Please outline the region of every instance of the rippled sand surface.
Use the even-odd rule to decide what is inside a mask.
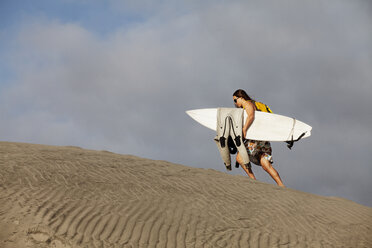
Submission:
[[[85,150],[77,147],[62,147],[4,142],[0,142],[0,247],[8,248],[19,247],[193,247],[372,247],[372,209],[341,198],[324,197],[288,189],[283,189],[273,185],[251,180],[246,177],[229,175],[218,171],[193,168],[164,161],[158,161],[100,151]]]

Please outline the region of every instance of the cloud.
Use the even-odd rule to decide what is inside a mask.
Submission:
[[[236,88],[243,88],[259,100],[265,102],[277,113],[295,117],[313,126],[313,136],[299,144],[291,152],[282,144],[273,144],[275,165],[290,187],[315,193],[343,196],[367,204],[372,204],[368,198],[371,186],[366,176],[371,174],[369,144],[372,137],[370,130],[372,101],[370,97],[371,87],[372,45],[371,19],[361,2],[333,1],[325,3],[314,1],[278,3],[251,2],[205,3],[200,7],[197,2],[175,4],[165,1],[156,6],[135,2],[113,2],[111,6],[124,15],[142,13],[142,22],[115,28],[102,34],[80,23],[50,18],[34,18],[17,29],[7,40],[13,44],[5,55],[14,76],[0,93],[0,111],[1,117],[0,136],[7,140],[64,145],[78,145],[88,148],[103,149],[206,168],[224,169],[213,140],[214,133],[193,122],[183,111],[190,109],[233,105],[230,98]],[[259,179],[272,182],[268,175],[258,172]]]

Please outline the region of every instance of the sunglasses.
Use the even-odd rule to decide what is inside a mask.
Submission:
[[[235,98],[234,101],[236,103],[237,103],[237,99],[239,98]]]

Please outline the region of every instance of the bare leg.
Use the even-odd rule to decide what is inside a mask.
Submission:
[[[270,162],[266,159],[265,159],[263,155],[262,155],[260,160],[262,168],[274,179],[279,186],[284,187],[285,187],[280,177],[279,173],[275,170]]]
[[[238,151],[236,158],[237,162],[240,164],[243,169],[247,174],[250,178],[256,180],[255,176],[251,168],[252,167],[246,167],[243,163],[243,162],[239,154],[239,153]]]

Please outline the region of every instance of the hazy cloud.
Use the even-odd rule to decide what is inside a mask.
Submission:
[[[248,2],[244,1],[197,3],[164,1],[155,6],[151,2],[126,1],[110,1],[111,10],[128,15],[142,14],[142,21],[129,26],[118,27],[102,34],[79,23],[53,18],[32,18],[7,36],[9,50],[3,52],[12,73],[11,83],[0,88],[1,139],[5,140],[64,145],[77,145],[88,148],[109,150],[206,168],[224,170],[222,162],[212,140],[214,133],[193,122],[184,112],[189,109],[224,106],[233,107],[231,97],[234,90],[242,87],[258,99],[270,105],[275,112],[295,117],[313,126],[313,136],[301,142],[291,152],[281,143],[273,143],[275,164],[289,187],[319,194],[340,196],[371,205],[371,155],[369,146],[372,135],[370,124],[372,120],[371,100],[372,84],[372,39],[371,18],[368,12],[369,7],[363,1],[286,1],[279,3],[275,1]],[[257,171],[259,180],[272,182],[268,175]]]

